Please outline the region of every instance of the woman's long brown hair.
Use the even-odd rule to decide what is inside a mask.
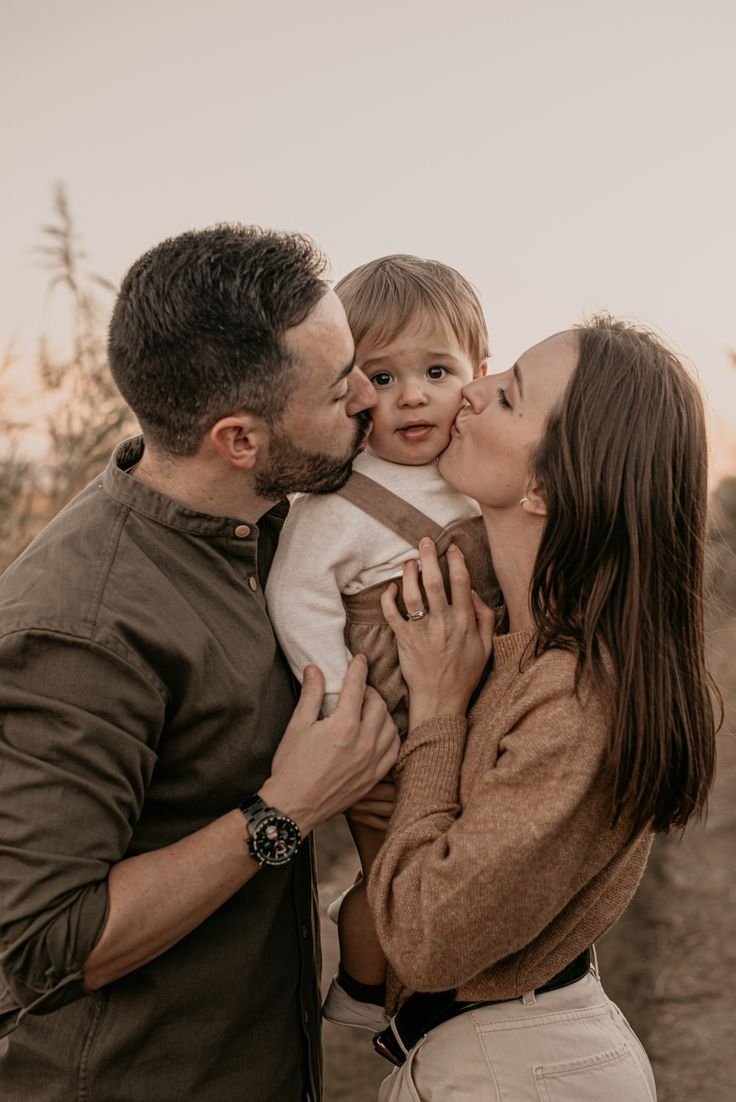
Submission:
[[[558,406],[552,413],[534,457],[534,471],[547,501],[548,515],[535,566],[531,591],[532,612],[539,631],[539,647],[562,646],[579,654],[578,676],[589,670],[599,685],[609,685],[612,715],[609,756],[612,789],[612,821],[624,820],[635,834],[649,825],[658,832],[685,825],[691,816],[703,813],[715,768],[715,690],[705,666],[704,611],[704,565],[707,495],[707,450],[703,405],[698,389],[679,360],[651,332],[601,316],[578,329],[579,363]]]

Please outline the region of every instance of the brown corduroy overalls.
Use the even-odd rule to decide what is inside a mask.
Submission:
[[[498,585],[494,574],[483,519],[479,516],[457,521],[444,528],[429,517],[376,481],[356,471],[337,493],[415,547],[424,536],[434,539],[447,593],[450,597],[446,551],[452,542],[462,550],[474,589],[488,605],[496,606],[499,596]],[[363,653],[369,662],[368,682],[382,695],[402,737],[406,733],[408,724],[408,690],[401,674],[395,637],[382,612],[379,598],[389,582],[379,582],[353,595],[343,595],[346,617],[345,642],[352,654]],[[395,581],[399,589],[397,604],[401,614],[407,615],[402,593],[402,579],[398,576]]]

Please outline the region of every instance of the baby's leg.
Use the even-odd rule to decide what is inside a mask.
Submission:
[[[373,789],[348,817],[348,822],[361,862],[361,870],[354,885],[329,910],[330,916],[337,919],[341,957],[338,973],[331,982],[322,1010],[324,1018],[330,1022],[378,1032],[385,1027],[387,1020],[384,1012],[386,963],[375,930],[367,899],[366,884],[371,868],[385,837],[385,828],[393,808],[394,796],[393,782],[388,778]],[[332,909],[339,905],[339,915]]]
[[[366,887],[368,874],[384,838],[382,831],[348,820],[351,832],[360,858],[362,875],[343,899],[338,916],[338,930],[342,970],[341,977],[345,975],[359,985],[377,989],[371,993],[376,996],[364,1001],[382,1002],[382,986],[385,982],[386,961],[376,935],[373,919],[368,905]]]

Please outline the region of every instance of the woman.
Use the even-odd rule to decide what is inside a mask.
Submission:
[[[397,801],[385,842],[370,875],[369,896],[389,966],[389,1009],[405,1006],[378,1045],[400,1065],[382,1085],[380,1102],[434,1099],[652,1102],[656,1091],[647,1057],[622,1015],[603,993],[589,950],[628,905],[644,869],[653,832],[682,826],[703,810],[714,767],[715,717],[704,656],[702,587],[706,497],[706,449],[702,404],[695,386],[675,356],[648,333],[605,317],[532,347],[509,371],[472,382],[440,469],[451,485],[479,500],[506,609],[493,638],[494,616],[471,591],[460,551],[453,553],[451,605],[446,600],[431,543],[421,546],[423,594],[415,565],[405,566],[404,595],[410,620],[398,615],[395,586],[384,593],[383,610],[397,637],[403,674],[410,689],[410,733],[399,755]],[[466,720],[466,713],[493,648],[492,662]]]

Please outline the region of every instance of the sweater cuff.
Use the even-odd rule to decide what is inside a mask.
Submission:
[[[395,769],[400,779],[402,801],[408,797],[412,802],[432,807],[457,802],[460,770],[464,754],[467,731],[467,720],[465,716],[449,715],[436,717],[421,724],[411,730],[400,750]]]

